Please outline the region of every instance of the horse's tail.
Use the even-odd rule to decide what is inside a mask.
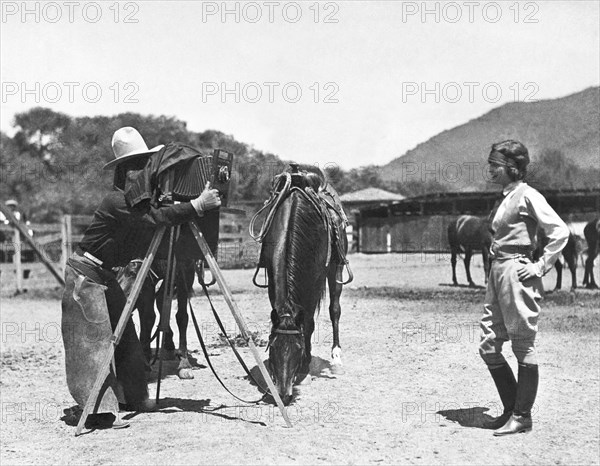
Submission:
[[[457,225],[458,219],[448,224],[447,231],[448,241],[451,251],[455,252],[462,258],[462,253],[465,252],[458,238],[458,229]]]

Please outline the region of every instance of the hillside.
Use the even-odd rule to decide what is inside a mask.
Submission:
[[[516,139],[521,141],[529,148],[533,165],[543,150],[550,149],[560,150],[568,160],[582,168],[592,167],[600,169],[600,88],[595,87],[561,98],[536,102],[506,104],[462,125],[443,132],[435,136],[382,167],[380,173],[385,182],[399,181],[404,172],[404,180],[410,179],[409,174],[416,171],[411,177],[421,179],[423,166],[428,170],[435,169],[437,162],[438,182],[453,190],[471,190],[486,186],[483,172],[491,144],[506,139]],[[463,163],[479,162],[474,176],[469,177],[467,166]],[[462,175],[458,173],[456,164],[463,168]]]

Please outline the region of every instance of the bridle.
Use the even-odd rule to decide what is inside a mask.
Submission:
[[[272,334],[291,335],[299,335],[301,338],[301,343],[303,354],[305,349],[304,334],[303,330],[299,329],[283,329],[277,328],[271,332]],[[277,337],[276,335],[269,339],[269,341],[266,350],[270,348]],[[280,319],[284,317],[288,317],[292,318],[292,314],[287,313],[280,316],[279,315]]]

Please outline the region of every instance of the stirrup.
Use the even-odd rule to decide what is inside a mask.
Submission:
[[[259,263],[257,266],[252,280],[254,285],[257,287],[262,288],[268,288],[268,279],[265,270],[265,284],[260,284],[256,281],[260,268],[261,268]]]
[[[344,261],[342,268],[342,278],[343,276],[343,268],[345,267],[348,273],[348,279],[345,281],[338,281],[336,278],[336,282],[339,284],[345,285],[353,281],[353,274],[351,269],[347,260]]]
[[[197,263],[194,264],[198,282],[201,286],[203,284],[208,287],[209,287],[215,284],[216,282],[216,276],[212,273],[212,269],[211,272],[211,280],[209,283],[205,282],[205,274],[206,268],[204,262],[202,261],[200,266],[197,265]]]

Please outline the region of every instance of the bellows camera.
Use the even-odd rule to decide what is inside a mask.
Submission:
[[[211,187],[219,191],[221,198],[221,206],[227,207],[230,195],[233,160],[233,154],[220,149],[215,149],[211,155],[204,154],[193,148],[182,144],[171,143],[155,155],[153,177],[156,181],[154,185],[159,202],[188,201],[198,197],[205,188],[207,182],[210,181]],[[197,222],[212,252],[216,256],[217,252],[219,233],[219,208],[205,212]],[[183,257],[202,258],[202,254],[188,226],[183,224],[180,237],[176,245],[176,255]],[[166,245],[162,243],[157,256],[164,255]]]
[[[217,189],[221,197],[221,205],[227,208],[229,199],[233,161],[233,154],[221,149],[215,149],[212,155],[203,155],[197,151],[196,155],[182,154],[186,157],[179,161],[175,156],[172,165],[164,170],[159,176],[159,187],[161,194],[161,200],[176,201],[188,201],[199,196],[205,188],[207,180],[211,182],[211,188]],[[181,152],[188,152],[195,149],[180,145]]]

